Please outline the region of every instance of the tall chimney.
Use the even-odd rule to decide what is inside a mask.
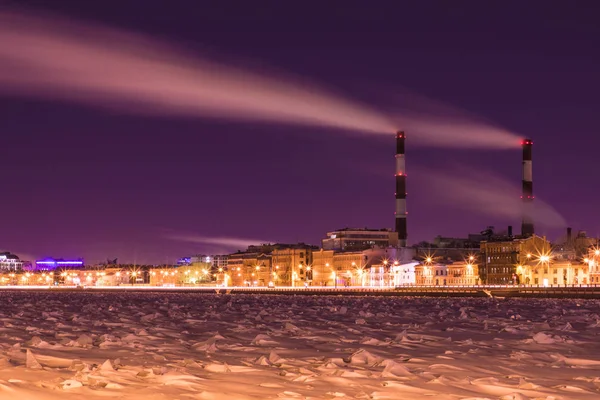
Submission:
[[[513,235],[513,227],[509,225],[507,231],[507,235],[508,237],[512,237]]]
[[[532,213],[532,203],[534,198],[533,194],[532,175],[532,149],[533,141],[530,139],[524,139],[522,143],[523,155],[522,168],[523,172],[522,185],[523,215],[522,226],[522,236],[527,237],[534,235],[534,227]]]
[[[572,241],[572,229],[571,227],[567,227],[567,243],[571,243]]]
[[[399,247],[406,247],[407,243],[407,222],[406,199],[406,181],[405,158],[405,135],[403,131],[398,131],[396,134],[396,173],[395,177],[396,181],[396,190],[395,195],[396,201],[395,224],[395,230],[398,234],[399,242]]]

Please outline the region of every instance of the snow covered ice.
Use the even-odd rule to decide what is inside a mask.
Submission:
[[[0,292],[0,399],[180,399],[595,399],[600,398],[600,302],[595,300],[564,300],[467,298],[461,299],[383,297],[230,295],[187,293],[102,293]]]

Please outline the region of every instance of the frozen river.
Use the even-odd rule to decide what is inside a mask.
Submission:
[[[226,295],[187,293],[104,293],[0,292],[0,399],[91,399],[100,398],[145,399],[570,399],[600,399],[600,300],[567,300],[464,298],[436,298]]]

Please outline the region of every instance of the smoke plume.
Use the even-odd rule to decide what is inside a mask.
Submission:
[[[435,190],[430,199],[441,204],[485,215],[501,217],[509,219],[521,219],[524,212],[524,206],[521,196],[521,189],[507,180],[492,173],[480,170],[475,171],[461,168],[453,171],[425,170],[421,169],[415,172],[422,181]],[[565,219],[551,206],[536,197],[528,211],[533,219],[536,226],[541,226],[551,228],[562,228],[567,225]]]
[[[50,16],[34,16],[17,12],[0,10],[0,91],[23,96],[84,102],[94,106],[115,108],[122,112],[207,117],[319,126],[375,134],[392,134],[398,129],[411,130],[411,143],[432,146],[511,148],[518,146],[518,137],[514,134],[486,123],[469,118],[396,109],[390,112],[376,109],[331,93],[318,87],[273,74],[232,67],[177,51],[170,45],[144,36],[82,22],[73,22]]]
[[[244,249],[252,245],[258,245],[272,242],[268,241],[242,238],[220,237],[211,237],[192,235],[170,234],[166,237],[172,240],[183,241],[193,243],[198,243],[218,246],[229,249]]]

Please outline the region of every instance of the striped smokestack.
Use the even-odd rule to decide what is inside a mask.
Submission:
[[[399,247],[406,247],[407,241],[407,226],[406,195],[406,182],[405,159],[405,135],[403,131],[398,131],[396,135],[396,173],[395,177],[396,183],[396,189],[395,196],[396,200],[395,223],[395,230],[398,234],[399,242]]]
[[[522,224],[522,235],[526,237],[532,236],[534,233],[534,227],[532,213],[532,203],[534,198],[533,194],[532,175],[532,149],[533,141],[530,139],[525,139],[522,143],[523,155],[522,168],[523,172],[522,183],[523,217]]]

